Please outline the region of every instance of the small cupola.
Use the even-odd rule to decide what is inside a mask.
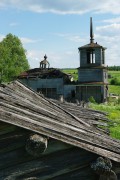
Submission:
[[[45,53],[44,59],[40,62],[40,68],[43,69],[49,68],[50,66],[49,62],[47,61],[47,57]]]

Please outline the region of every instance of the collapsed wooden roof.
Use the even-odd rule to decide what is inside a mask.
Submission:
[[[68,104],[60,106],[55,103],[51,101],[46,99],[17,81],[14,82],[7,85],[0,85],[0,121],[12,124],[44,135],[61,141],[70,144],[84,149],[102,156],[107,157],[115,161],[120,162],[120,141],[113,139],[94,126],[95,122],[100,119],[106,120],[103,113],[102,114],[97,111],[89,110],[78,107],[74,108]]]
[[[45,79],[48,78],[62,78],[66,79],[66,78],[68,79],[72,77],[72,75],[70,74],[65,73],[60,70],[61,69],[51,68],[42,69],[40,68],[33,68],[35,69],[31,69],[27,71],[21,73],[18,77],[19,79],[26,78],[33,78],[37,77]]]

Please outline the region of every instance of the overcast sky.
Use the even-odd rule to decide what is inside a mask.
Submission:
[[[47,54],[49,63],[51,67],[62,68],[75,68],[79,67],[79,60],[78,47],[82,46],[89,43],[90,36],[89,38],[90,17],[93,17],[93,21],[95,42],[107,48],[106,53],[106,65],[120,65],[120,0],[99,0],[101,1],[93,0],[0,0],[0,41],[9,33],[17,36],[22,40],[23,46],[27,51],[27,56],[31,68],[39,67],[39,63],[43,58],[44,54]]]

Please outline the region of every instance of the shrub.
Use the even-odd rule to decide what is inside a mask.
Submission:
[[[120,85],[120,80],[117,78],[112,78],[110,82],[111,85]]]
[[[92,103],[96,103],[96,102],[93,96],[90,96],[88,100],[88,101]]]

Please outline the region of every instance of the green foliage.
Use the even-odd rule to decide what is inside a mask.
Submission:
[[[119,81],[120,77],[120,71],[108,71],[108,76],[109,74],[108,79],[109,77],[108,81],[109,79],[109,84],[111,80],[115,78],[117,78]]]
[[[119,105],[120,105],[120,97],[118,96],[114,97],[110,96],[110,98],[109,96],[107,100],[108,102],[107,101],[108,105],[114,105],[112,106]]]
[[[7,82],[13,80],[15,76],[19,75],[22,72],[29,69],[29,65],[26,56],[26,52],[22,45],[22,44],[18,37],[11,34],[8,34],[0,43],[0,81],[3,82]]]
[[[120,66],[110,66],[109,65],[108,70],[113,71],[120,71]]]
[[[115,77],[116,78],[112,78],[110,82],[111,85],[120,85],[120,79]]]
[[[92,96],[87,100],[92,103],[96,103],[96,102],[93,96]]]
[[[118,103],[120,106],[120,96],[118,99]]]
[[[111,135],[113,138],[120,139],[120,125],[116,124],[113,125],[115,126],[110,128]]]
[[[115,103],[111,102],[107,103],[109,104],[92,104],[91,102],[90,107],[91,108],[97,110],[103,111],[104,112],[108,112],[108,117],[111,121],[111,123],[109,127],[110,133],[110,134],[113,138],[120,139],[120,104],[117,102]]]

